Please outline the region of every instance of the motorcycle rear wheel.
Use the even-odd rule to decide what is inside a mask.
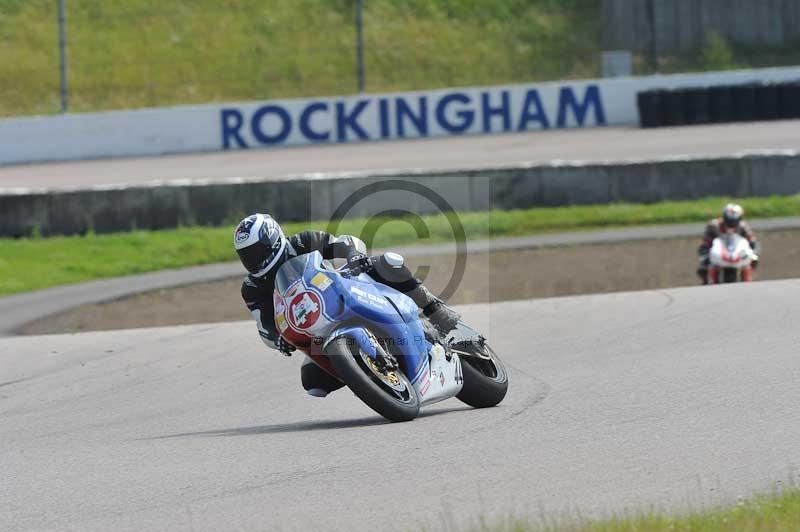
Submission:
[[[508,378],[506,369],[502,362],[489,345],[484,342],[483,344],[473,343],[469,348],[474,353],[466,354],[459,349],[454,349],[460,356],[463,378],[463,386],[457,397],[461,401],[475,408],[484,408],[496,406],[504,399],[508,389]]]
[[[325,351],[337,372],[350,389],[368,406],[380,415],[393,422],[410,421],[418,416],[420,407],[418,395],[405,374],[401,370],[381,371],[368,355],[361,350],[357,343],[345,337],[338,337],[325,347]],[[384,349],[378,345],[377,350]]]

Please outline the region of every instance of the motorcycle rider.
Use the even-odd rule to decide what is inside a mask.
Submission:
[[[709,255],[714,239],[727,232],[735,232],[747,240],[755,253],[759,253],[760,247],[755,234],[748,223],[743,220],[744,210],[739,204],[729,203],[723,208],[722,217],[711,220],[707,225],[701,244],[698,249],[699,261],[697,272],[704,284],[708,284]],[[757,266],[759,261],[753,261],[752,266],[754,270]]]
[[[281,337],[274,322],[274,308],[273,297],[275,278],[278,269],[288,259],[318,250],[324,259],[346,258],[350,264],[356,264],[375,280],[404,293],[412,299],[435,327],[433,334],[445,335],[457,326],[460,316],[432,294],[407,268],[401,255],[389,252],[377,257],[367,257],[365,243],[352,235],[337,236],[321,231],[304,231],[287,238],[278,223],[268,214],[255,213],[243,219],[238,225],[234,233],[234,246],[243,265],[249,272],[241,287],[241,294],[248,309],[255,320],[259,334],[267,346],[289,356],[296,348]],[[341,382],[331,376],[307,358],[301,367],[301,380],[304,388],[311,396],[324,397],[330,392],[343,386]]]

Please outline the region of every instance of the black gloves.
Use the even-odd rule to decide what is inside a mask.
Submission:
[[[275,340],[273,341],[274,347],[284,355],[287,356],[291,356],[292,352],[296,350],[295,346],[286,341],[281,335]]]
[[[347,261],[350,272],[354,275],[361,273],[368,272],[373,269],[373,264],[372,260],[368,255],[360,253],[354,253],[348,257]]]

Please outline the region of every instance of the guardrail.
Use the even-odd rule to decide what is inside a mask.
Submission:
[[[99,233],[147,229],[160,229],[191,225],[215,225],[231,223],[248,212],[268,211],[282,221],[308,221],[336,219],[339,208],[362,191],[378,187],[387,180],[402,181],[440,196],[456,211],[484,211],[490,209],[517,209],[545,206],[623,202],[643,203],[724,195],[740,197],[796,194],[800,192],[800,151],[768,152],[728,157],[710,157],[633,161],[603,164],[562,163],[517,165],[491,168],[375,174],[359,173],[308,176],[279,181],[238,179],[177,184],[165,183],[142,186],[107,186],[68,190],[0,190],[0,237],[19,237],[39,233],[43,235],[81,234],[91,230]],[[370,216],[375,212],[398,208],[397,197],[375,195],[366,203],[356,203],[347,212],[349,217]],[[418,194],[411,201],[404,199],[401,206],[410,213],[429,214],[440,212],[440,207]]]

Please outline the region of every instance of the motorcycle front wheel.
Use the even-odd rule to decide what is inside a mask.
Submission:
[[[346,337],[338,337],[325,347],[325,351],[334,367],[344,382],[364,403],[386,419],[396,422],[410,421],[419,415],[420,403],[416,391],[404,373],[399,369],[388,370],[380,368],[372,358],[360,348],[356,342]],[[381,356],[388,356],[379,343],[376,348]]]
[[[739,279],[739,271],[734,268],[725,268],[723,271],[723,283],[736,283]]]

